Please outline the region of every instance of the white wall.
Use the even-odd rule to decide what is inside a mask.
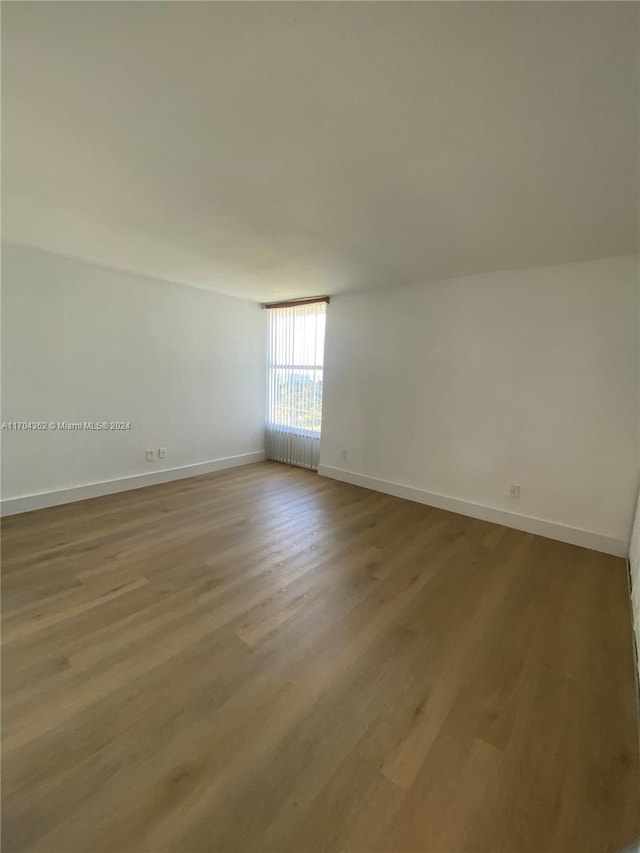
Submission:
[[[638,666],[638,682],[640,686],[640,489],[639,491],[629,552],[629,558],[631,582],[631,600],[632,612],[636,641],[636,652],[639,656],[636,662]],[[640,276],[638,282],[638,335],[640,339]],[[638,370],[640,375],[640,348],[639,346],[638,359]],[[639,411],[639,433],[640,431],[640,409]]]
[[[363,477],[414,487],[413,497],[436,503],[440,494],[469,504],[441,503],[453,509],[505,522],[508,516],[482,514],[476,507],[489,507],[552,523],[535,527],[511,518],[512,525],[623,554],[627,551],[638,478],[638,399],[637,258],[623,257],[585,263],[472,276],[454,280],[335,297],[328,308],[321,473],[384,488],[385,483],[366,482]],[[507,496],[510,483],[522,486],[518,500]]]
[[[632,611],[634,626],[636,637],[636,649],[640,655],[640,495],[639,495],[633,527],[629,556],[631,575],[632,595],[631,599],[632,603]]]
[[[2,497],[6,499],[72,487],[261,452],[263,448],[265,356],[265,315],[257,304],[175,284],[133,275],[25,248],[4,245],[2,259],[3,370],[2,421],[130,421],[133,429],[123,432],[2,432]],[[167,447],[167,459],[145,463],[144,448]]]

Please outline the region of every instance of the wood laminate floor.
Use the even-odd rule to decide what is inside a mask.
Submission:
[[[261,464],[8,518],[3,523],[3,851],[147,853],[171,852],[436,851],[444,853],[620,850],[640,835],[636,706],[626,568],[623,560],[361,489],[276,463]]]

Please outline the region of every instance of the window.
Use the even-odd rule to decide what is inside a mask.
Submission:
[[[323,367],[326,301],[283,307],[269,308],[268,398],[267,411],[267,455],[272,459],[317,469],[322,416]]]

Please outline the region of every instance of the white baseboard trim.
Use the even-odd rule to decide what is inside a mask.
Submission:
[[[623,557],[627,556],[628,546],[627,541],[553,522],[463,500],[384,480],[329,466],[320,465],[318,471],[319,475],[449,511],[575,545],[617,556]]]
[[[67,488],[59,490],[5,499],[0,502],[0,515],[5,516],[101,496],[196,476],[265,460],[265,453],[260,451],[212,460],[206,462],[138,474],[116,479]]]

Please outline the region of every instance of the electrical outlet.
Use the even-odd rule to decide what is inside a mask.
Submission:
[[[519,498],[520,496],[520,485],[516,484],[512,484],[510,485],[509,496],[512,498]]]
[[[348,455],[347,449],[345,449],[343,448],[340,455],[343,460],[347,459]]]
[[[161,459],[166,459],[167,455],[167,448],[164,447],[160,447],[158,451],[158,458]]]
[[[153,461],[155,457],[155,454],[153,449],[146,449],[145,452],[145,460],[148,462]]]

